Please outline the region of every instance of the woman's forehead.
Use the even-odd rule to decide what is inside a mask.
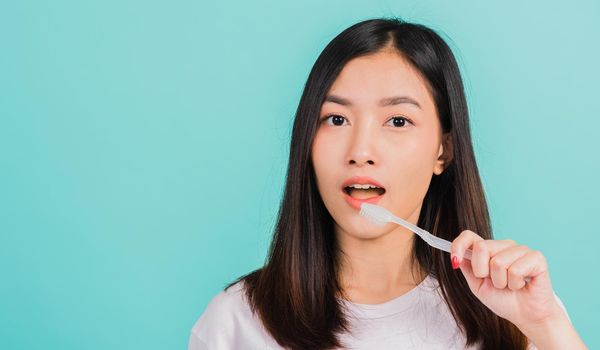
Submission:
[[[419,71],[400,55],[396,53],[383,52],[353,59],[346,64],[332,85],[327,95],[341,97],[357,105],[381,105],[383,99],[394,97],[403,96],[415,101],[423,109],[433,102],[427,82]]]

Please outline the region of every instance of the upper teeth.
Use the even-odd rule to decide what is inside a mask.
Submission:
[[[373,185],[367,184],[354,184],[347,187],[351,187],[359,189],[380,188],[378,187]]]

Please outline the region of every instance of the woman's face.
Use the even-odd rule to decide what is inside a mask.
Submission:
[[[358,238],[368,239],[384,235],[397,227],[390,223],[380,227],[359,215],[360,202],[348,201],[343,185],[345,181],[354,176],[367,176],[383,186],[385,191],[376,204],[383,206],[398,216],[413,223],[417,222],[423,199],[428,189],[433,174],[439,175],[444,170],[442,132],[432,95],[428,91],[427,84],[418,71],[395,51],[381,51],[374,54],[353,59],[347,63],[330,89],[320,111],[320,120],[311,151],[319,191],[326,207],[335,221],[336,229]],[[376,190],[354,190],[351,197],[366,198],[377,196]],[[395,101],[385,100],[392,97],[400,97]]]

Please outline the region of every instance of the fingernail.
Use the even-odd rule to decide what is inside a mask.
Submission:
[[[457,256],[453,256],[451,260],[452,264],[452,268],[454,269],[458,269],[459,267],[459,261]]]

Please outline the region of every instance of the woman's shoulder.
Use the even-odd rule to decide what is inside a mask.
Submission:
[[[192,336],[202,340],[207,337],[218,333],[225,334],[232,332],[236,325],[235,319],[245,316],[247,309],[246,300],[244,296],[244,290],[243,281],[239,281],[225,290],[222,290],[211,298],[204,311],[194,324],[191,331]]]
[[[247,306],[245,294],[244,281],[240,281],[214,295],[207,305],[204,312],[199,320],[208,319],[215,321],[221,320],[232,317],[232,315],[238,314],[244,312]]]
[[[265,331],[259,319],[252,311],[245,293],[245,284],[242,280],[217,293],[209,302],[204,311],[194,324],[190,333],[188,349],[193,350],[216,349],[227,349],[247,347],[253,347],[270,348],[272,341]]]

